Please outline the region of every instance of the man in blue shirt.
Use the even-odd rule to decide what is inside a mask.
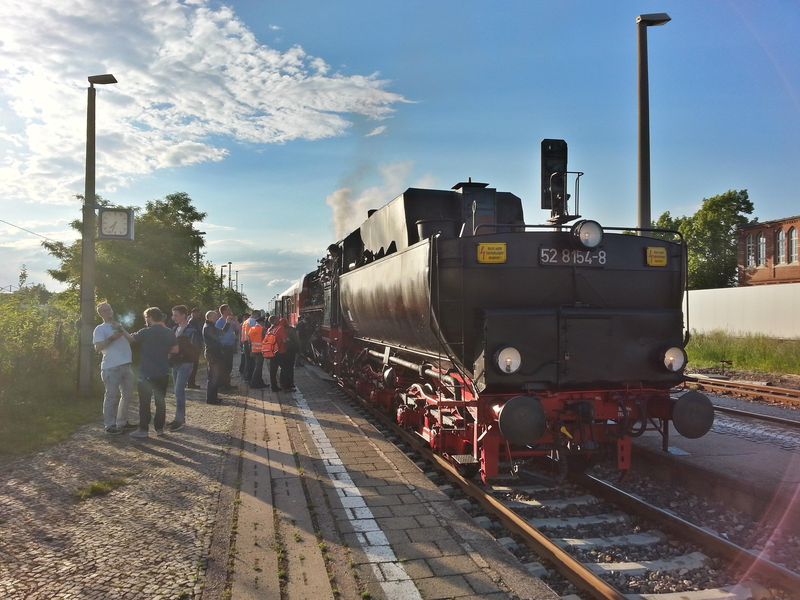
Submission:
[[[179,350],[175,335],[164,323],[165,315],[158,307],[151,307],[144,311],[146,327],[132,334],[123,331],[128,341],[139,344],[141,361],[139,372],[138,392],[139,398],[139,429],[129,434],[135,438],[149,438],[149,426],[151,418],[151,399],[154,399],[156,408],[154,424],[157,435],[163,435],[166,418],[166,406],[165,399],[170,369],[169,358],[170,354],[176,354]]]
[[[229,391],[234,388],[231,384],[231,373],[233,365],[233,357],[237,348],[239,333],[239,325],[235,318],[231,319],[227,317],[233,317],[233,313],[228,304],[222,304],[219,309],[219,317],[215,325],[217,329],[222,330],[219,340],[220,341],[222,357],[221,362],[221,371],[219,385],[220,389]]]

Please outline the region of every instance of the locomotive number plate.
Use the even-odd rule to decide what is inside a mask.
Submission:
[[[569,266],[592,267],[602,267],[606,265],[608,257],[606,250],[596,249],[591,250],[573,249],[567,249],[547,247],[540,247],[539,252],[539,264],[542,266]]]

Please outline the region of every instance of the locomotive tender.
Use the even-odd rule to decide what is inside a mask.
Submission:
[[[395,414],[398,423],[418,433],[435,450],[469,473],[478,469],[484,482],[498,476],[502,465],[514,469],[524,461],[543,456],[555,459],[563,469],[615,446],[620,470],[630,468],[631,438],[657,428],[667,448],[670,421],[686,438],[702,437],[713,424],[713,407],[706,397],[694,391],[672,399],[670,389],[682,382],[686,359],[682,305],[686,282],[686,245],[675,232],[603,229],[598,223],[579,219],[576,174],[575,215],[568,215],[566,143],[561,140],[542,141],[542,207],[552,211],[548,225],[526,225],[520,197],[471,181],[458,183],[449,191],[412,188],[368,216],[363,225],[329,248],[319,267],[281,295],[275,310],[295,322],[300,315],[317,328],[312,344],[315,358],[341,382],[369,402]]]

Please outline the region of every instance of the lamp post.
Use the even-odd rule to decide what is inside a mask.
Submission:
[[[239,270],[235,270],[235,289],[238,293],[239,285],[239,279],[238,281]]]
[[[220,288],[224,290],[224,271],[225,267],[223,264],[220,268]]]
[[[641,14],[636,19],[638,32],[639,114],[639,151],[638,178],[639,182],[638,197],[638,228],[647,228],[651,226],[650,169],[649,97],[648,63],[647,44],[647,28],[651,26],[662,26],[672,19],[665,13]]]
[[[232,290],[232,281],[231,272],[232,262],[228,261],[228,288]]]
[[[111,74],[88,76],[90,85],[88,89],[85,179],[85,190],[82,211],[82,245],[80,295],[81,317],[79,357],[78,392],[81,397],[87,397],[91,392],[94,351],[93,344],[93,326],[95,319],[95,236],[96,225],[95,212],[95,105],[96,91],[94,85],[115,84],[118,80]]]

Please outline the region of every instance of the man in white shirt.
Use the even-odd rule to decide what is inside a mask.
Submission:
[[[103,409],[105,432],[110,435],[121,434],[127,423],[128,407],[133,398],[134,376],[132,369],[132,353],[130,345],[124,334],[122,326],[115,320],[112,307],[107,303],[100,303],[96,310],[104,322],[95,328],[93,338],[95,350],[102,353],[101,378],[105,387]]]

